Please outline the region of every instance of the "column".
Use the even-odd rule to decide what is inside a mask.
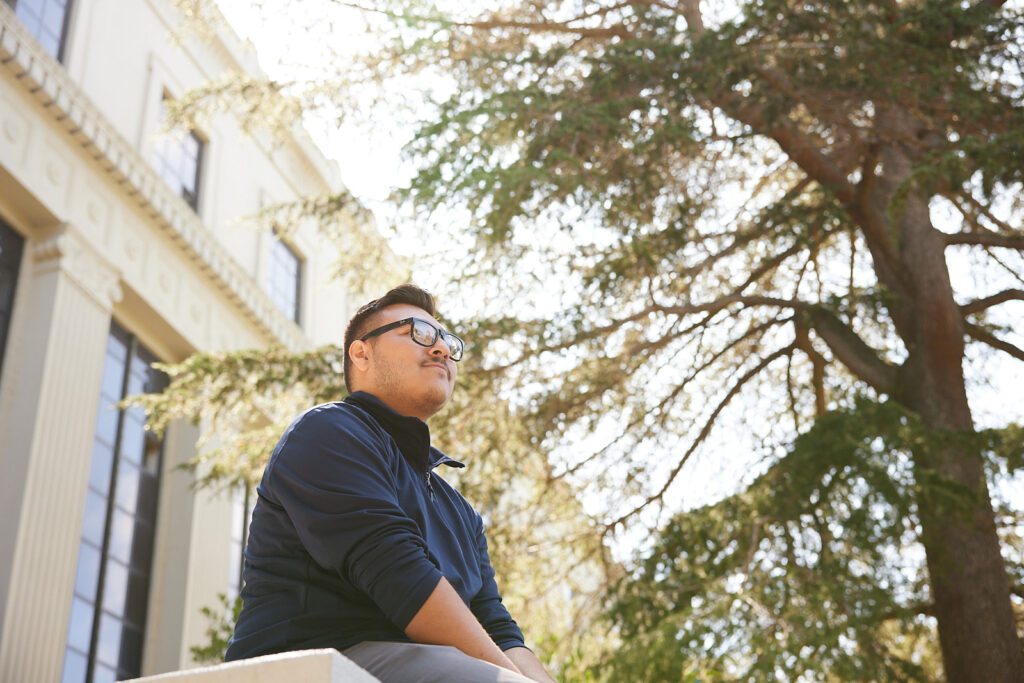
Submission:
[[[199,644],[198,640],[190,642],[185,637],[185,626],[189,619],[202,616],[188,598],[193,578],[188,570],[196,553],[192,531],[196,525],[209,526],[210,520],[196,517],[195,500],[198,494],[192,486],[193,476],[187,471],[179,468],[195,456],[200,429],[186,421],[177,420],[168,426],[163,443],[164,469],[157,520],[157,533],[154,541],[153,573],[151,578],[149,612],[145,639],[143,672],[160,673],[189,668],[191,661],[189,646]],[[223,550],[227,542],[223,537],[217,537]]]
[[[27,319],[9,351],[4,393],[15,392],[16,401],[3,400],[8,406],[0,431],[5,443],[4,465],[9,466],[0,484],[0,497],[15,526],[0,636],[0,681],[56,681],[60,680],[77,557],[103,364],[112,308],[121,298],[118,272],[71,225],[65,224],[47,239],[28,244],[32,262],[22,283],[30,292],[17,303],[27,308]]]

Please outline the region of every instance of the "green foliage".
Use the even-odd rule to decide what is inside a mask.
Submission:
[[[294,353],[281,348],[195,354],[181,363],[156,365],[170,377],[170,383],[163,393],[128,397],[123,404],[142,406],[145,410],[148,428],[161,434],[173,419],[186,419],[204,426],[203,449],[187,466],[196,474],[197,485],[217,485],[229,488],[240,485],[255,486],[262,474],[263,468],[284,428],[303,410],[319,403],[342,399],[347,394],[342,376],[342,351],[333,345],[318,349]]]
[[[229,601],[226,594],[221,593],[217,595],[219,603],[216,607],[205,606],[199,611],[209,621],[205,634],[209,640],[205,644],[190,646],[190,652],[195,663],[202,664],[218,664],[224,661],[224,657],[238,617],[242,607],[242,601],[240,597]]]
[[[913,475],[912,451],[932,444],[968,440],[998,469],[1019,457],[1023,441],[1021,425],[970,435],[932,433],[911,413],[891,402],[879,403],[861,398],[851,410],[829,412],[797,439],[788,453],[741,493],[716,503],[676,515],[660,531],[653,551],[614,588],[611,618],[620,629],[624,646],[606,663],[616,680],[674,680],[676,671],[701,671],[705,680],[797,680],[803,675],[831,681],[943,681],[916,507],[922,480],[940,489],[946,503],[963,506],[966,491]],[[1012,585],[1024,585],[1020,512],[1000,506],[998,519]]]
[[[803,676],[839,681],[928,681],[940,679],[933,621],[926,617],[930,599],[915,513],[915,485],[909,452],[928,438],[915,418],[897,405],[860,399],[851,410],[829,412],[796,440],[791,451],[741,493],[714,504],[676,515],[661,531],[653,552],[618,586],[612,615],[622,630],[625,646],[611,661],[616,680],[674,680],[670,673],[690,669],[719,671],[727,680],[795,680]]]
[[[984,447],[992,453],[994,464],[1009,473],[1017,473],[1024,468],[1024,425],[1011,424],[1001,429],[986,430],[981,435]]]
[[[285,95],[282,84],[244,73],[235,72],[220,76],[199,89],[190,91],[180,98],[167,100],[164,104],[169,122],[184,124],[191,128],[207,128],[215,115],[229,109],[238,111],[242,128],[247,133],[271,129],[280,142],[291,128],[297,124],[302,113],[301,102],[295,98]]]
[[[1020,49],[1006,44],[1021,32],[1019,15],[993,15],[980,6],[966,12],[953,2],[908,3],[896,8],[872,2],[811,2],[798,5],[777,0],[744,3],[742,16],[713,30],[688,31],[675,7],[634,4],[606,14],[609,40],[580,27],[561,38],[540,11],[512,10],[506,40],[478,46],[472,22],[450,39],[460,58],[450,69],[462,86],[421,130],[411,149],[429,162],[411,186],[412,195],[430,204],[462,196],[479,217],[481,234],[488,240],[508,239],[518,218],[536,219],[553,202],[592,206],[605,224],[628,230],[653,222],[660,209],[670,208],[693,184],[685,175],[724,151],[756,154],[757,139],[744,130],[716,120],[708,104],[739,113],[756,105],[761,109],[759,134],[792,123],[823,147],[837,149],[870,130],[883,140],[901,134],[875,118],[882,103],[911,107],[925,119],[930,132],[943,138],[933,153],[961,159],[959,172],[948,168],[941,179],[961,186],[980,170],[984,187],[1019,182],[1019,165],[1011,162],[1021,128],[1020,95],[1011,81],[989,79],[993,60],[1020,69]],[[516,18],[525,26],[539,24],[532,30],[515,30]],[[939,171],[930,160],[920,170]],[[429,32],[429,25],[415,24],[411,28]]]

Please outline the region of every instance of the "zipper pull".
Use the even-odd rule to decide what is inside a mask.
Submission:
[[[425,479],[426,484],[431,500],[434,501],[435,499],[435,493],[431,483],[431,473],[429,470],[426,472]]]

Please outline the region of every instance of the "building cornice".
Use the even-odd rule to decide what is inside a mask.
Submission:
[[[5,2],[0,2],[0,63],[15,75],[19,84],[41,104],[56,123],[63,127],[74,144],[80,146],[121,189],[127,199],[141,207],[200,268],[244,315],[274,341],[292,349],[308,348],[311,344],[300,328],[282,313],[250,274],[243,269],[216,239],[190,207],[165,184],[137,150],[130,144],[72,80],[61,64],[46,53]]]

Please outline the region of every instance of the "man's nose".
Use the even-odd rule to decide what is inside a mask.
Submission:
[[[431,354],[436,355],[442,355],[446,360],[450,358],[451,350],[448,344],[440,334],[430,350]]]

